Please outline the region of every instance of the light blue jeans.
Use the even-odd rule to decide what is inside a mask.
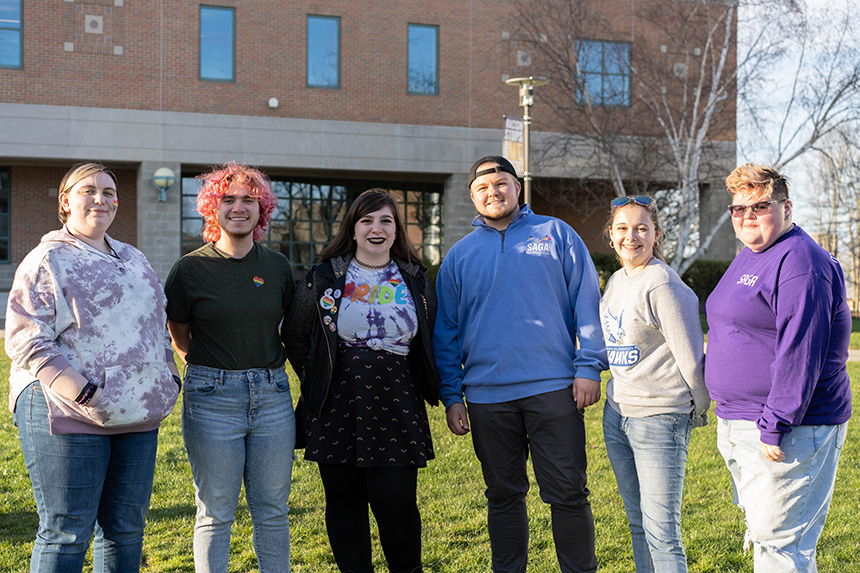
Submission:
[[[232,371],[189,365],[185,377],[182,421],[183,435],[195,484],[197,511],[193,543],[196,573],[227,573],[232,528],[241,487],[244,478],[247,503],[252,518],[254,547],[260,573],[284,573],[290,570],[288,505],[296,429],[288,378],[283,369],[253,369],[245,371]]]
[[[30,475],[39,519],[39,528],[32,552],[30,573],[70,573],[82,571],[90,539],[94,534],[92,570],[96,573],[133,573],[140,569],[146,513],[149,505],[155,467],[158,429],[147,432],[106,435],[84,434],[50,435],[47,401],[37,380],[25,389],[17,399],[14,419],[19,428],[19,437],[26,465]]]
[[[784,436],[780,447],[785,455],[784,462],[770,462],[761,453],[760,431],[752,421],[718,419],[718,447],[731,473],[735,503],[744,511],[747,528],[744,549],[752,542],[754,553],[754,570],[759,573],[816,573],[816,545],[824,526],[834,487],[839,458],[847,433],[847,423],[835,426],[797,426]]]
[[[680,520],[685,469],[692,422],[689,414],[663,414],[639,418],[621,416],[607,402],[603,415],[604,440],[628,518],[637,573],[674,573],[687,571],[686,556],[682,541]]]

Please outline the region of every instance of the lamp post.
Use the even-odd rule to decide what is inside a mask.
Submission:
[[[545,85],[550,82],[545,78],[537,78],[530,76],[528,77],[511,78],[505,81],[506,84],[519,87],[520,106],[524,107],[523,118],[524,125],[523,130],[523,159],[524,203],[531,203],[531,175],[529,167],[529,136],[531,120],[530,113],[530,108],[534,102],[534,88],[540,86]]]
[[[159,192],[157,201],[164,202],[167,200],[167,192],[175,186],[176,182],[176,177],[174,172],[170,168],[162,167],[156,170],[152,178],[152,182]]]

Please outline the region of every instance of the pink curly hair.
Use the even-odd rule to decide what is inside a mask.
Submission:
[[[218,206],[222,198],[229,193],[231,186],[235,184],[247,187],[250,191],[250,196],[257,198],[260,206],[259,220],[253,232],[253,240],[259,242],[267,228],[268,223],[278,201],[272,192],[269,178],[257,169],[231,161],[221,166],[213,167],[212,171],[197,177],[202,183],[197,199],[197,210],[205,221],[202,233],[204,240],[208,242],[214,242],[219,240],[221,236],[221,228],[217,219]]]

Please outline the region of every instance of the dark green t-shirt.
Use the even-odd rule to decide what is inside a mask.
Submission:
[[[286,352],[280,340],[278,327],[294,295],[295,285],[290,262],[284,255],[255,243],[253,248],[243,259],[234,259],[215,249],[213,243],[209,243],[178,260],[171,271],[165,284],[168,320],[178,323],[190,323],[191,343],[186,358],[189,364],[229,370],[245,370],[253,368],[282,368],[286,360]]]

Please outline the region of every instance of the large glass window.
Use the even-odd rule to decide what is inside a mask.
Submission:
[[[200,79],[216,81],[234,81],[235,77],[235,10],[231,8],[200,6]]]
[[[322,251],[337,233],[352,201],[364,190],[375,187],[391,189],[399,205],[407,236],[423,258],[431,264],[438,264],[441,260],[443,235],[442,218],[442,186],[438,184],[382,181],[272,177],[272,189],[279,201],[271,217],[267,231],[261,240],[262,244],[286,255],[291,260],[297,279],[313,265]],[[182,180],[182,255],[203,245],[201,234],[203,222],[195,207],[199,181],[190,174],[184,174]]]
[[[22,0],[0,0],[0,68],[22,68]]]
[[[8,168],[4,168],[0,167],[0,262],[7,263],[10,261],[10,179]]]
[[[407,92],[412,94],[438,95],[439,89],[438,26],[408,24],[408,83]]]
[[[630,106],[631,91],[630,86],[630,53],[631,48],[629,43],[623,43],[599,41],[579,40],[577,44],[577,54],[580,72],[583,77],[585,90],[592,104],[600,106]],[[578,96],[580,102],[584,101],[584,95],[581,91]]]
[[[330,88],[338,89],[340,85],[340,18],[321,16],[308,16],[307,21],[307,87]]]

